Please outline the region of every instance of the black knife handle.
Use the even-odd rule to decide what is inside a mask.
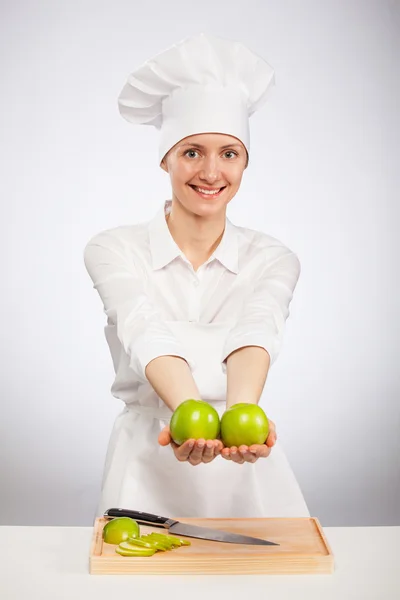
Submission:
[[[178,521],[164,517],[152,514],[128,509],[116,508],[110,508],[105,511],[104,517],[127,517],[131,518],[135,520],[139,523],[149,525],[160,527],[168,528],[172,525]]]

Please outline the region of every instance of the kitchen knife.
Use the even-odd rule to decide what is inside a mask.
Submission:
[[[173,534],[184,536],[223,542],[253,545],[280,545],[277,543],[262,539],[223,531],[211,528],[201,527],[183,523],[172,519],[143,512],[126,509],[116,508],[111,508],[105,511],[104,516],[106,518],[129,517],[141,524],[158,527],[163,527]]]

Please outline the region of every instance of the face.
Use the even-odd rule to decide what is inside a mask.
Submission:
[[[193,135],[185,138],[176,144],[167,154],[160,165],[170,176],[174,201],[178,201],[185,209],[197,215],[206,217],[224,213],[227,205],[239,189],[243,173],[247,165],[247,152],[243,144],[236,138],[229,135],[214,133],[207,133]],[[216,195],[212,191],[217,191]]]

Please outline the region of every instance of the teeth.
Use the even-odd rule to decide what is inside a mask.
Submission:
[[[218,193],[223,188],[220,188],[216,190],[213,191],[209,190],[205,190],[201,188],[194,186],[195,189],[201,193],[209,195],[214,195]]]

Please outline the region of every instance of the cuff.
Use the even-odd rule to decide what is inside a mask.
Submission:
[[[196,364],[186,353],[180,344],[168,341],[162,342],[157,341],[153,343],[145,339],[136,340],[131,349],[130,367],[144,383],[148,381],[148,380],[145,374],[145,370],[147,366],[152,360],[161,356],[171,355],[183,358],[189,365],[192,372],[196,369]]]
[[[226,375],[227,367],[226,361],[229,355],[236,350],[248,346],[256,346],[264,348],[268,353],[270,357],[270,368],[277,358],[280,350],[280,342],[277,336],[276,332],[265,331],[263,332],[258,329],[255,331],[249,331],[239,334],[230,335],[224,346],[221,361],[222,372]]]

